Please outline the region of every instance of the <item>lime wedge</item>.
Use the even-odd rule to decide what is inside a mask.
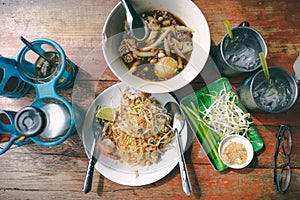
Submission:
[[[96,117],[102,119],[110,121],[114,121],[116,116],[116,112],[114,108],[110,107],[101,107],[97,112]]]

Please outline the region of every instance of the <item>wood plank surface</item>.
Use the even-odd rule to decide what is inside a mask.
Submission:
[[[92,191],[86,195],[81,191],[88,160],[81,140],[77,134],[73,135],[60,145],[49,147],[43,147],[33,143],[24,146],[11,148],[4,154],[0,156],[0,199],[151,199],[278,199],[298,199],[300,194],[300,98],[289,111],[278,114],[251,113],[252,118],[264,142],[265,146],[262,151],[256,154],[251,164],[246,168],[239,170],[228,169],[222,172],[216,171],[210,163],[196,138],[185,154],[193,190],[190,197],[186,196],[181,187],[181,180],[178,165],[163,179],[145,186],[135,187],[121,185],[111,181],[95,171],[94,175]],[[61,1],[57,0],[0,0],[0,55],[7,57],[13,57],[23,45],[18,37],[23,36],[29,40],[37,38],[50,38],[59,43],[65,51],[67,56],[78,66],[83,66],[90,53],[101,45],[103,27],[108,14],[119,1],[115,0],[88,0],[84,1],[74,0]],[[266,41],[268,48],[267,63],[271,66],[281,66],[294,74],[292,67],[300,52],[300,0],[294,0],[279,1],[273,0],[229,0],[225,1],[213,0],[208,1],[200,0],[192,1],[199,7],[205,16],[209,25],[212,43],[211,50],[212,58],[217,47],[226,32],[222,22],[227,18],[233,27],[238,25],[243,21],[248,21],[252,27],[259,31]],[[291,158],[292,177],[290,186],[286,194],[277,194],[273,182],[273,159],[276,141],[275,137],[280,124],[290,125],[293,139]],[[33,89],[23,98],[16,99],[0,97],[0,109],[17,111],[31,103],[36,96]],[[119,81],[108,67],[101,76],[92,83],[97,85],[95,95],[99,94],[105,89]],[[207,66],[192,83],[191,87],[195,90],[205,86],[207,78],[213,78],[209,72],[211,67]],[[57,91],[60,95],[72,103],[72,89]],[[245,75],[229,80],[236,89]],[[174,92],[183,96],[190,92],[184,88]],[[107,67],[105,62],[101,67]]]

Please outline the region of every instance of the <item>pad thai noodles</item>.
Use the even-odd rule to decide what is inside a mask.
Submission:
[[[114,121],[108,121],[100,119],[104,122],[104,126],[102,134],[104,139],[99,143],[101,153],[108,157],[132,164],[133,165],[150,165],[159,161],[160,155],[170,148],[172,148],[170,144],[174,137],[174,134],[170,125],[171,121],[171,118],[166,109],[147,93],[139,92],[130,92],[128,87],[121,94],[120,106],[116,108],[116,117]]]
[[[129,70],[129,72],[143,79],[153,81],[160,81],[170,79],[182,71],[188,63],[193,47],[192,38],[193,30],[185,25],[180,19],[170,12],[162,10],[153,10],[153,11],[142,13],[141,15],[149,29],[149,35],[145,40],[139,41],[131,34],[127,27],[127,23],[125,23],[125,31],[119,47],[119,52],[126,66]]]

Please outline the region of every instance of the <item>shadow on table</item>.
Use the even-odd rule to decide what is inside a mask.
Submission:
[[[97,187],[97,193],[99,197],[102,196],[103,191],[104,187],[104,176],[102,174],[98,173],[100,177],[99,178],[98,184]]]
[[[190,180],[192,187],[192,193],[198,200],[201,196],[201,189],[197,180],[197,175],[194,167],[191,163],[191,165],[188,165],[188,171]],[[185,155],[186,160],[192,163],[191,155],[192,147],[193,147],[192,144],[186,152]],[[197,140],[196,142],[198,142]]]

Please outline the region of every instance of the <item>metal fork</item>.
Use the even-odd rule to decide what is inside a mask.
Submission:
[[[82,191],[86,194],[87,193],[91,190],[94,168],[97,158],[95,153],[96,147],[99,141],[101,134],[102,134],[103,126],[104,125],[102,120],[101,120],[98,122],[96,118],[96,116],[94,116],[93,119],[92,128],[94,135],[94,139],[88,164],[86,173],[83,187]],[[97,110],[98,106],[96,109]]]

